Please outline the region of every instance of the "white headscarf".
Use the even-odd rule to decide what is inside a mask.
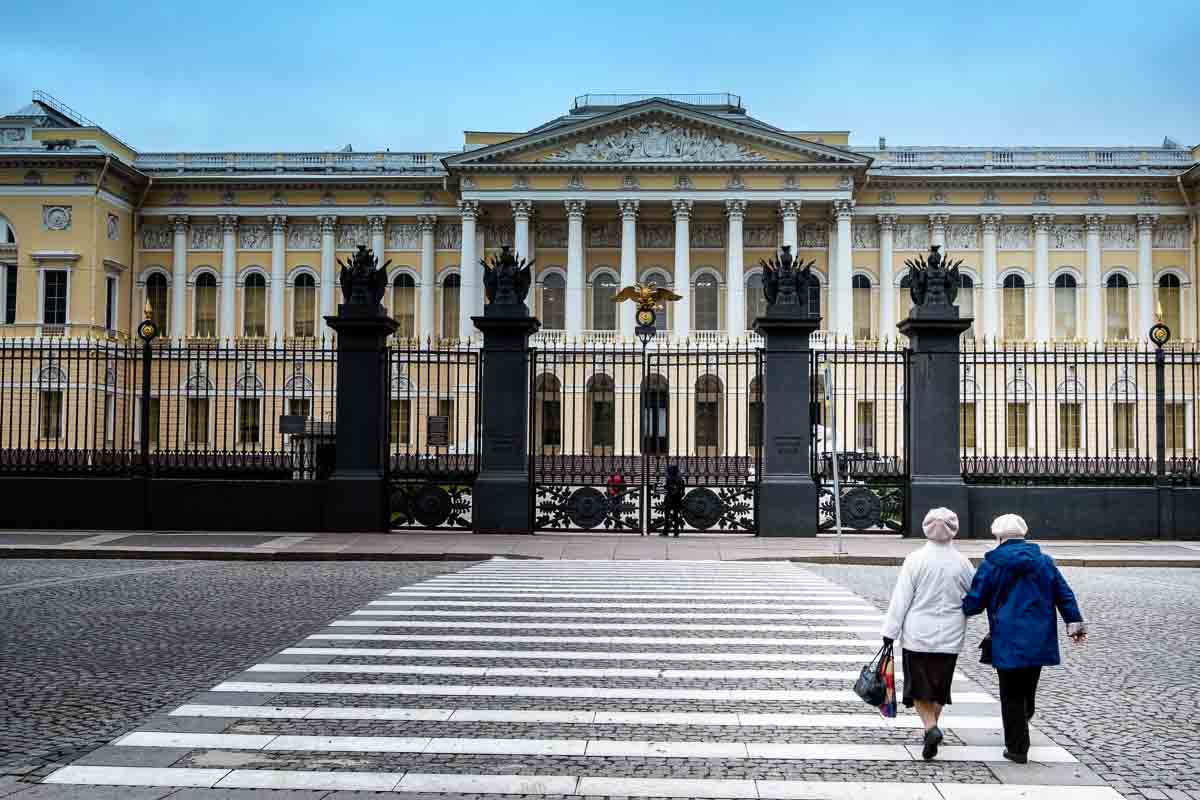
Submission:
[[[1024,538],[1029,530],[1027,524],[1021,516],[1014,514],[1004,514],[994,520],[991,527],[992,534],[1001,542],[1014,538]]]
[[[957,515],[952,510],[942,507],[930,509],[924,519],[922,525],[925,536],[932,541],[940,543],[948,542],[955,537],[959,529],[959,521]]]

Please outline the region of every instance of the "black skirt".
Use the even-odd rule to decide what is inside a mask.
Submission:
[[[929,701],[947,705],[951,704],[951,687],[958,654],[929,653],[913,652],[903,648],[902,655],[903,675],[903,704],[911,709],[915,700]]]

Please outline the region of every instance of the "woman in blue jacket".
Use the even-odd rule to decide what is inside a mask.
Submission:
[[[963,612],[969,617],[987,610],[992,642],[992,663],[997,672],[1005,743],[1004,757],[1016,763],[1027,763],[1030,742],[1028,724],[1035,711],[1035,696],[1042,666],[1057,666],[1060,662],[1055,613],[1059,612],[1067,626],[1067,635],[1077,643],[1086,639],[1086,629],[1073,592],[1049,555],[1043,554],[1038,546],[1023,540],[1028,530],[1025,521],[1016,514],[999,516],[992,524],[992,533],[1001,542],[985,556],[962,603]]]

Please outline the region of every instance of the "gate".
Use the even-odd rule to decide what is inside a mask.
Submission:
[[[668,465],[677,465],[687,486],[683,512],[685,531],[756,532],[754,495],[761,454],[761,354],[757,349],[675,348],[654,344],[644,349],[635,347],[549,348],[530,350],[530,471],[535,532],[594,530],[633,533],[659,533],[665,521],[661,484]]]
[[[471,529],[472,518],[472,489],[479,470],[478,449],[480,421],[477,403],[480,371],[479,351],[451,345],[444,348],[391,347],[386,351],[388,399],[387,477],[392,528],[444,528]]]
[[[819,530],[828,531],[835,527],[833,472],[834,428],[840,481],[842,527],[852,531],[905,532],[909,481],[907,428],[909,351],[905,349],[832,347],[812,352],[812,368],[810,373],[812,434],[811,471],[817,486]],[[826,391],[826,373],[832,381],[831,400]]]

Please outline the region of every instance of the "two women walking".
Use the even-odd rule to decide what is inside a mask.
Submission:
[[[986,555],[977,572],[952,543],[959,526],[957,515],[949,509],[937,508],[927,514],[922,525],[929,542],[906,558],[891,597],[882,632],[885,644],[901,640],[905,706],[915,708],[924,725],[923,758],[934,758],[944,737],[939,725],[942,709],[952,703],[951,688],[957,659],[965,639],[967,618],[986,611],[989,618],[991,663],[997,669],[1005,744],[1004,757],[1017,763],[1027,763],[1029,746],[1028,724],[1035,710],[1034,698],[1042,667],[1060,664],[1055,613],[1061,614],[1071,639],[1082,642],[1087,633],[1075,597],[1051,558],[1024,538],[1028,529],[1022,517],[1006,514],[993,521],[992,530],[1000,544]]]

